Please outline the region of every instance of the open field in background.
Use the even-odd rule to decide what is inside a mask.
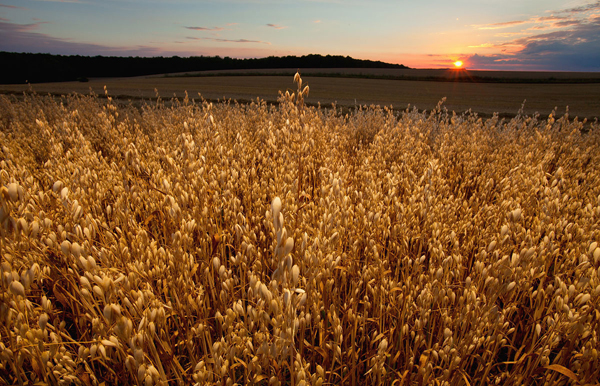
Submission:
[[[509,82],[534,83],[569,82],[574,83],[600,83],[600,72],[551,72],[529,71],[491,71],[456,69],[396,69],[374,68],[304,68],[300,70],[304,77],[316,74],[320,76],[343,76],[373,78],[379,77],[388,79],[407,80],[437,80],[454,81],[458,80],[503,83]],[[176,77],[180,76],[195,77],[222,75],[274,75],[293,76],[298,69],[294,68],[287,69],[264,69],[242,70],[218,70],[195,72],[173,73],[164,75],[151,75],[155,77]]]
[[[151,103],[139,108],[104,98],[77,95],[61,98],[27,95],[19,99],[0,97],[0,384],[119,385],[397,385],[596,385],[600,375],[600,126],[561,119],[520,117],[504,121],[412,111],[399,115],[383,107],[342,113],[307,107],[287,96],[277,106],[264,103]],[[252,92],[247,78],[226,79],[232,92]],[[177,92],[182,85],[153,80],[159,89]],[[289,80],[265,78],[272,88]],[[311,87],[333,93],[316,79]],[[127,87],[149,87],[150,79]]]
[[[600,88],[598,84],[479,83],[393,80],[377,79],[312,77],[304,76],[305,82],[310,85],[310,93],[305,102],[312,104],[321,103],[325,108],[336,102],[339,107],[353,107],[357,105],[392,105],[395,109],[404,110],[409,104],[421,110],[432,110],[443,97],[447,98],[445,105],[448,109],[460,113],[469,109],[487,117],[497,111],[501,116],[513,117],[526,99],[524,112],[529,115],[539,112],[543,116],[547,116],[556,106],[558,115],[563,115],[568,104],[571,118],[576,117],[592,119],[600,115]],[[197,98],[199,93],[208,100],[233,99],[240,101],[256,100],[257,97],[269,102],[276,102],[279,90],[293,89],[291,77],[279,76],[240,76],[237,71],[237,76],[181,77],[166,78],[162,76],[110,79],[93,79],[87,83],[74,82],[35,84],[32,88],[39,93],[67,94],[73,92],[88,94],[90,87],[97,94],[104,95],[103,86],[107,86],[109,95],[125,100],[130,99],[136,100],[154,98],[156,88],[160,96],[167,99],[175,96],[182,98],[187,89],[190,98]],[[443,73],[443,70],[401,70],[365,69],[366,73],[395,73],[411,71],[420,71],[424,74]],[[21,92],[29,88],[25,85],[0,85],[0,92]],[[533,77],[535,73],[498,73],[493,76]],[[551,73],[555,77],[566,76],[571,73]],[[345,69],[330,69],[329,71],[342,71]]]

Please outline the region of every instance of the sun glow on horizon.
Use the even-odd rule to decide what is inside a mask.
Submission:
[[[463,66],[463,62],[459,60],[459,61],[454,62],[454,66],[457,68],[461,68]]]

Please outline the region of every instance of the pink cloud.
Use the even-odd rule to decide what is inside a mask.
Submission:
[[[20,24],[4,21],[0,21],[0,51],[15,52],[48,53],[66,55],[115,55],[154,56],[164,53],[159,49],[146,46],[130,46],[116,47],[90,43],[76,42],[69,39],[65,39],[57,38],[45,33],[35,32],[43,22],[28,24]]]
[[[22,24],[12,23],[7,20],[3,20],[8,22],[6,23],[0,24],[0,31],[6,31],[25,32],[37,30],[42,24],[47,24],[50,22],[45,22],[41,21],[34,23],[26,24]]]
[[[10,5],[0,4],[0,8],[1,7],[12,9],[27,10],[27,8],[18,6]]]

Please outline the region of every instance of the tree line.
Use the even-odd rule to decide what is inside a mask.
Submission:
[[[34,83],[80,80],[85,81],[93,77],[124,77],[183,72],[232,69],[307,68],[409,68],[400,64],[393,64],[377,61],[355,59],[348,56],[317,55],[293,56],[239,59],[229,57],[211,56],[179,57],[126,57],[86,56],[74,55],[70,56],[34,53],[22,53],[0,52],[0,61],[5,69],[0,74],[0,84],[11,84]]]

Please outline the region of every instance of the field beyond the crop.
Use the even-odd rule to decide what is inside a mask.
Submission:
[[[600,126],[562,117],[521,115],[509,120],[450,113],[441,104],[426,114],[413,109],[399,113],[386,108],[361,108],[348,114],[303,105],[308,90],[300,86],[294,95],[282,94],[276,106],[260,101],[244,104],[175,100],[167,106],[160,100],[137,108],[106,97],[72,95],[59,98],[27,94],[20,98],[0,95],[0,384],[235,385],[486,385],[490,384],[571,385],[596,384],[600,376],[600,138]]]
[[[450,70],[341,69],[305,69],[307,76],[303,77],[312,89],[306,100],[307,104],[328,107],[333,103],[347,111],[358,106],[391,106],[397,111],[415,107],[421,111],[431,111],[442,98],[446,98],[445,106],[450,110],[460,113],[470,110],[487,119],[497,112],[502,117],[513,118],[522,107],[525,114],[547,116],[555,109],[559,117],[564,115],[567,108],[571,118],[578,117],[582,120],[587,118],[590,122],[600,117],[600,73],[551,73]],[[212,102],[231,99],[246,103],[260,99],[272,103],[277,102],[278,91],[294,90],[292,76],[296,70],[285,69],[248,71],[241,70],[205,71],[196,76],[183,76],[179,74],[125,78],[98,78],[83,82],[40,83],[31,85],[0,85],[0,93],[11,93],[20,95],[31,88],[39,94],[66,95],[71,93],[90,94],[91,91],[102,96],[106,87],[110,95],[137,104],[142,100],[148,101],[158,96],[166,100],[175,97],[182,99],[187,93],[190,97],[200,101],[199,95]],[[479,79],[478,81],[455,81],[456,78]],[[283,72],[291,75],[282,76]]]

